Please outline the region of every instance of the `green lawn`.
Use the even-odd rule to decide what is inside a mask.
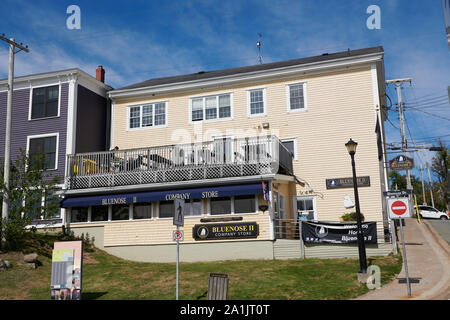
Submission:
[[[359,269],[359,259],[305,259],[301,260],[256,260],[192,263],[180,263],[180,299],[194,300],[199,299],[206,300],[209,272],[227,273],[229,277],[229,292],[228,299],[245,300],[268,300],[307,299],[311,300],[326,299],[350,299],[368,292],[366,285],[358,283],[356,273]],[[83,278],[83,299],[116,299],[120,300],[175,299],[175,263],[141,263],[122,260],[96,248],[84,253]],[[50,299],[51,254],[52,243],[42,247],[42,241],[40,245],[42,266],[35,270],[17,264],[22,259],[22,252],[0,254],[0,258],[8,259],[14,263],[13,269],[0,272],[0,299]],[[401,256],[396,256],[369,258],[369,263],[380,266],[382,275],[382,284],[392,281],[401,269]]]

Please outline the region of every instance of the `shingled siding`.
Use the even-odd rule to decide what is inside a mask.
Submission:
[[[59,117],[54,117],[46,119],[34,120],[28,120],[30,101],[30,89],[15,90],[13,94],[11,137],[11,160],[15,161],[20,154],[20,148],[26,151],[27,145],[27,136],[55,133],[59,133],[58,160],[57,170],[48,171],[53,175],[64,177],[66,144],[68,93],[69,83],[62,83],[60,95],[60,113]],[[7,91],[0,92],[0,157],[4,157],[7,96]]]

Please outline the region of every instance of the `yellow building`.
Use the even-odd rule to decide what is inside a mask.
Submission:
[[[119,149],[103,152],[69,155],[65,183],[66,191],[62,206],[69,208],[67,220],[71,230],[93,236],[97,245],[111,253],[131,260],[164,262],[175,260],[175,243],[172,238],[174,227],[174,199],[184,199],[184,237],[180,259],[184,261],[243,259],[269,259],[311,257],[358,257],[357,244],[334,244],[300,240],[299,221],[318,221],[339,222],[343,215],[355,211],[348,204],[354,203],[352,167],[345,143],[351,138],[359,143],[355,156],[360,205],[365,221],[376,222],[377,242],[366,246],[368,255],[386,255],[392,248],[382,194],[388,187],[384,134],[385,108],[383,47],[375,47],[338,53],[238,68],[153,79],[108,92],[111,103],[111,146]]]

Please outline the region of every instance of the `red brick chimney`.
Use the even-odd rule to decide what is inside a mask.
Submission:
[[[103,82],[104,84],[105,76],[105,71],[102,66],[98,66],[96,70],[96,78],[97,80]]]

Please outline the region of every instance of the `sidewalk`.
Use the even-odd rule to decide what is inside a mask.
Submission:
[[[450,299],[450,247],[447,242],[440,237],[438,233],[434,230],[429,221],[423,220],[420,225],[415,219],[406,219],[404,228],[406,253],[409,275],[410,279],[419,280],[418,283],[411,283],[411,298],[407,294],[407,287],[406,283],[399,283],[399,279],[405,279],[404,265],[401,272],[394,281],[379,289],[370,292],[356,299],[357,300],[405,300],[409,299],[436,300]],[[398,230],[398,242],[399,254],[402,250],[400,229]]]

